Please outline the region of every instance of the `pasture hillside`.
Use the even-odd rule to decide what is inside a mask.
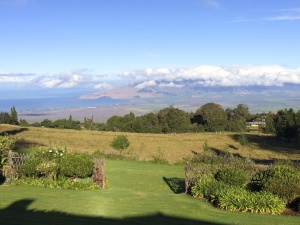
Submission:
[[[243,147],[239,142],[240,133],[196,133],[174,134],[148,134],[107,132],[83,130],[80,131],[76,130],[41,128],[31,127],[27,128],[16,126],[0,124],[0,135],[7,134],[12,136],[17,140],[15,150],[19,152],[30,152],[40,148],[49,150],[49,146],[61,148],[66,148],[67,151],[71,151],[82,152],[91,154],[96,151],[107,153],[120,154],[109,146],[114,137],[122,134],[127,136],[130,142],[129,148],[125,150],[124,155],[129,156],[138,160],[151,160],[155,158],[162,158],[171,163],[177,162],[196,153],[203,151],[203,147],[206,142],[212,150],[219,152],[227,152],[244,157],[249,157],[256,160],[289,159],[296,160],[300,160],[300,147],[299,143],[282,140],[278,141],[274,136],[259,134],[261,133],[245,133],[249,143]]]

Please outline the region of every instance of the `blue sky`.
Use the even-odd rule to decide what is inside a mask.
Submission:
[[[300,84],[300,0],[253,0],[249,1],[231,0],[0,0],[0,90],[8,90],[34,88],[58,89],[85,88],[92,91],[110,88],[117,83],[122,84],[135,83],[137,88],[158,85],[181,87],[180,80],[193,80],[200,85],[209,86],[219,85],[224,86],[259,85],[269,86],[290,83]]]

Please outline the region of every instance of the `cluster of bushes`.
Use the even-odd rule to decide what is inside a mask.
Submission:
[[[193,167],[195,179],[191,188],[191,194],[196,198],[203,198],[207,200],[217,207],[223,209],[234,211],[252,212],[261,213],[281,214],[286,208],[292,206],[300,196],[300,171],[298,166],[293,164],[274,163],[273,165],[263,168],[259,168],[249,160],[243,159],[228,155],[217,156],[216,154],[210,152],[199,156],[193,162],[195,166]],[[296,205],[296,210],[300,211],[299,201]]]
[[[40,186],[52,188],[75,189],[96,189],[100,187],[93,183],[91,178],[90,178],[93,172],[93,167],[94,165],[91,156],[83,154],[75,153],[69,153],[62,149],[49,148],[51,149],[44,151],[41,150],[34,153],[32,157],[23,164],[21,168],[21,179],[14,181],[14,185],[23,185]]]

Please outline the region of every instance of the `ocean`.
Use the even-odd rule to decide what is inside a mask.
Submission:
[[[108,97],[104,97],[97,99],[80,99],[79,97],[83,95],[91,93],[91,90],[78,89],[66,90],[58,89],[52,90],[32,90],[4,91],[0,91],[0,111],[9,111],[14,106],[17,111],[38,110],[46,110],[73,108],[85,108],[94,107],[109,106],[125,104],[129,101],[120,99],[113,99]]]

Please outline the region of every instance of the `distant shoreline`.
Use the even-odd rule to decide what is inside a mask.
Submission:
[[[60,119],[68,119],[71,114],[73,120],[78,120],[83,122],[85,117],[89,119],[93,117],[94,122],[106,122],[110,117],[115,116],[123,116],[128,113],[133,112],[137,116],[144,115],[142,114],[148,113],[142,110],[138,110],[143,106],[123,105],[115,105],[111,106],[89,107],[72,108],[58,109],[46,109],[26,110],[22,110],[18,111],[18,119],[25,119],[29,123],[40,122],[44,120],[44,119],[48,119],[54,121]]]

